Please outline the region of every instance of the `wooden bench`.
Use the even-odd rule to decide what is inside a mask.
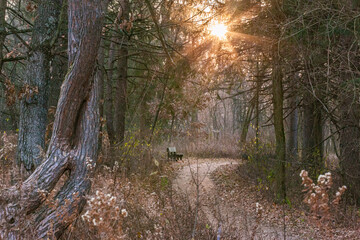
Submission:
[[[176,152],[176,148],[174,147],[169,147],[167,148],[168,160],[173,160],[177,161],[178,160],[182,160],[183,154],[179,153]]]

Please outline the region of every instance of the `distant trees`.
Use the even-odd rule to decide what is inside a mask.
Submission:
[[[359,89],[358,80],[360,71],[357,54],[359,33],[358,16],[360,9],[357,3],[350,1],[341,4],[337,1],[279,1],[273,0],[260,3],[245,1],[230,1],[220,8],[231,15],[229,39],[235,49],[247,49],[242,57],[238,57],[239,64],[233,63],[232,67],[239,66],[244,72],[239,73],[241,81],[246,80],[245,89],[240,89],[234,96],[245,95],[247,100],[241,119],[243,123],[240,138],[243,143],[248,131],[249,124],[258,125],[258,115],[263,116],[260,125],[260,134],[272,132],[265,129],[271,122],[274,126],[277,160],[281,167],[276,168],[276,173],[277,185],[284,185],[284,175],[286,163],[295,163],[308,170],[311,176],[315,177],[329,167],[328,158],[334,159],[335,154],[339,159],[339,167],[344,183],[348,185],[353,199],[358,199],[360,179],[356,177],[360,174],[359,137],[359,102],[358,95]],[[252,69],[260,62],[268,68],[260,74]],[[260,91],[251,81],[259,78],[263,80]],[[261,106],[258,111],[254,109],[254,101],[248,99],[257,99],[257,95],[261,97],[256,102]],[[278,186],[279,195],[285,189]],[[257,126],[253,134],[259,135]],[[230,82],[231,75],[225,75]],[[269,113],[268,107],[274,108]],[[273,98],[269,104],[269,96]]]
[[[357,98],[359,90],[357,82],[360,75],[357,53],[359,49],[356,43],[359,36],[359,29],[356,22],[360,20],[356,16],[360,11],[359,5],[352,1],[347,1],[340,3],[336,1],[315,1],[310,4],[299,1],[293,4],[289,0],[287,7],[289,22],[287,29],[289,38],[298,44],[294,46],[299,54],[299,60],[301,64],[297,71],[300,77],[301,99],[303,125],[302,129],[303,135],[301,150],[303,164],[308,168],[314,177],[321,173],[329,162],[325,161],[329,154],[338,154],[340,171],[344,182],[350,189],[353,199],[358,199],[360,178],[354,177],[360,175],[359,137],[358,133],[360,127],[358,119],[359,99]],[[332,149],[325,149],[325,142],[329,142],[329,139],[335,139]],[[345,167],[348,163],[352,168]],[[337,129],[330,131],[325,129]]]

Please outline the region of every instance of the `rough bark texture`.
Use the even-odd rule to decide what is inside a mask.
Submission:
[[[62,0],[57,0],[53,1],[41,0],[39,4],[37,15],[34,26],[30,48],[23,89],[25,92],[20,104],[20,119],[18,147],[17,161],[19,165],[23,165],[27,171],[33,171],[41,162],[42,157],[41,152],[45,147],[45,134],[47,121],[48,101],[48,89],[50,74],[50,65],[52,44],[57,31],[62,4]]]
[[[36,239],[59,238],[63,232],[80,213],[85,203],[85,195],[90,188],[89,171],[90,160],[96,161],[99,124],[97,102],[98,98],[97,83],[92,81],[93,75],[100,39],[105,6],[104,1],[98,0],[91,1],[81,0],[68,0],[69,32],[69,57],[70,67],[62,87],[54,124],[53,133],[45,160],[30,176],[27,180],[20,185],[5,189],[0,192],[0,239]],[[59,180],[67,170],[69,175],[61,189],[55,195],[55,199],[47,198]]]

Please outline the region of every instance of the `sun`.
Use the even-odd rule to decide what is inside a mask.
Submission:
[[[210,33],[215,36],[222,40],[226,38],[226,35],[228,31],[226,25],[225,25],[221,23],[216,23],[212,25],[211,25],[209,29],[210,29]]]

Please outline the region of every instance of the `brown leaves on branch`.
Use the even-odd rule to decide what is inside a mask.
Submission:
[[[37,86],[31,86],[27,84],[26,84],[22,87],[18,93],[17,92],[15,85],[8,79],[7,78],[4,82],[5,90],[6,103],[8,106],[12,106],[16,101],[17,99],[21,100],[21,99],[25,98],[28,100],[32,98],[34,96],[39,93],[39,90]]]
[[[16,91],[15,86],[9,79],[6,79],[4,83],[5,87],[5,91],[6,103],[8,106],[12,106],[15,102],[17,97],[16,95]]]
[[[26,11],[31,12],[35,11],[37,9],[37,5],[32,1],[28,1],[26,7],[25,6],[26,10]]]
[[[127,31],[125,32],[130,32],[133,26],[133,21],[131,18],[130,21],[126,20],[123,20],[121,24],[119,25],[120,29]]]
[[[26,83],[20,91],[18,95],[18,97],[20,100],[24,98],[29,99],[33,97],[35,95],[39,93],[38,87],[36,86],[31,86],[27,84]]]

